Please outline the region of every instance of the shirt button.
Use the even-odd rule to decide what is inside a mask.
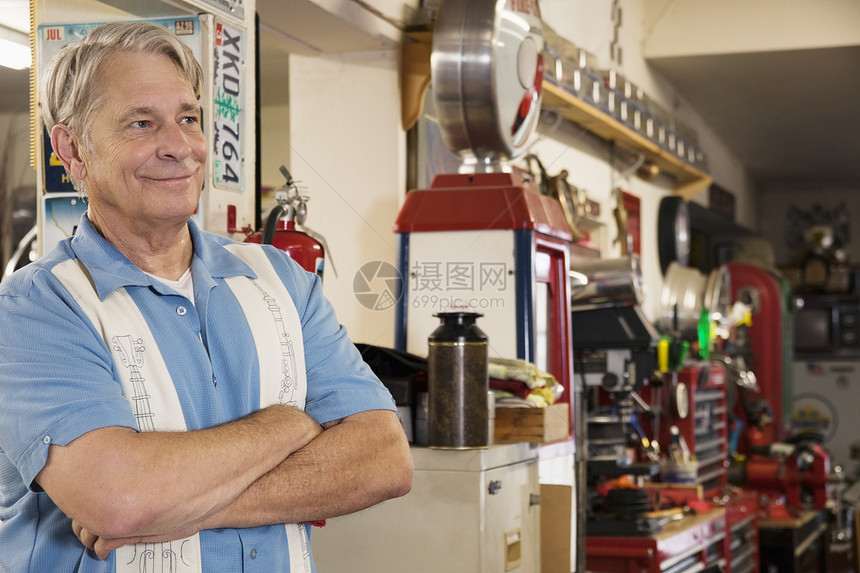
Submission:
[[[257,555],[257,550],[255,549],[251,549],[250,553],[250,557],[251,559],[255,559]]]
[[[42,441],[43,441],[44,444],[50,444],[51,442],[51,437],[49,436],[44,436]]]
[[[187,313],[187,311],[186,307],[182,306],[178,306],[176,311],[178,315],[183,316]]]

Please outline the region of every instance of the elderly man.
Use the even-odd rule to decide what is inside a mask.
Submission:
[[[241,571],[312,572],[308,522],[353,512],[407,492],[411,486],[411,456],[390,396],[362,361],[321,292],[320,281],[273,247],[238,243],[202,231],[190,220],[202,190],[207,147],[201,128],[198,96],[203,73],[189,50],[170,33],[146,22],[103,25],[58,53],[46,75],[42,104],[53,148],[79,190],[86,193],[88,208],[74,236],[2,283],[0,293],[0,572]]]

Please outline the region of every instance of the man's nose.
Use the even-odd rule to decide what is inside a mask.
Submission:
[[[160,158],[182,161],[191,155],[192,149],[191,135],[183,126],[173,122],[168,122],[160,128],[157,153]]]

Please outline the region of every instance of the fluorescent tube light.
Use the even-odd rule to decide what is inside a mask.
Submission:
[[[0,65],[17,70],[28,68],[31,66],[31,57],[30,48],[8,40],[0,38]]]
[[[0,25],[0,65],[17,70],[29,68],[32,62],[28,34]]]

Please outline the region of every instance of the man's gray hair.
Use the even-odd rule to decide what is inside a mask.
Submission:
[[[195,93],[199,96],[203,80],[203,70],[195,58],[190,48],[165,28],[149,22],[137,21],[108,23],[92,29],[82,39],[61,49],[52,59],[43,77],[40,107],[45,124],[49,132],[57,124],[65,124],[81,144],[90,145],[87,130],[93,112],[102,100],[104,94],[97,81],[100,68],[110,57],[120,52],[167,56],[173,60]],[[83,183],[72,178],[75,188],[83,195]]]

